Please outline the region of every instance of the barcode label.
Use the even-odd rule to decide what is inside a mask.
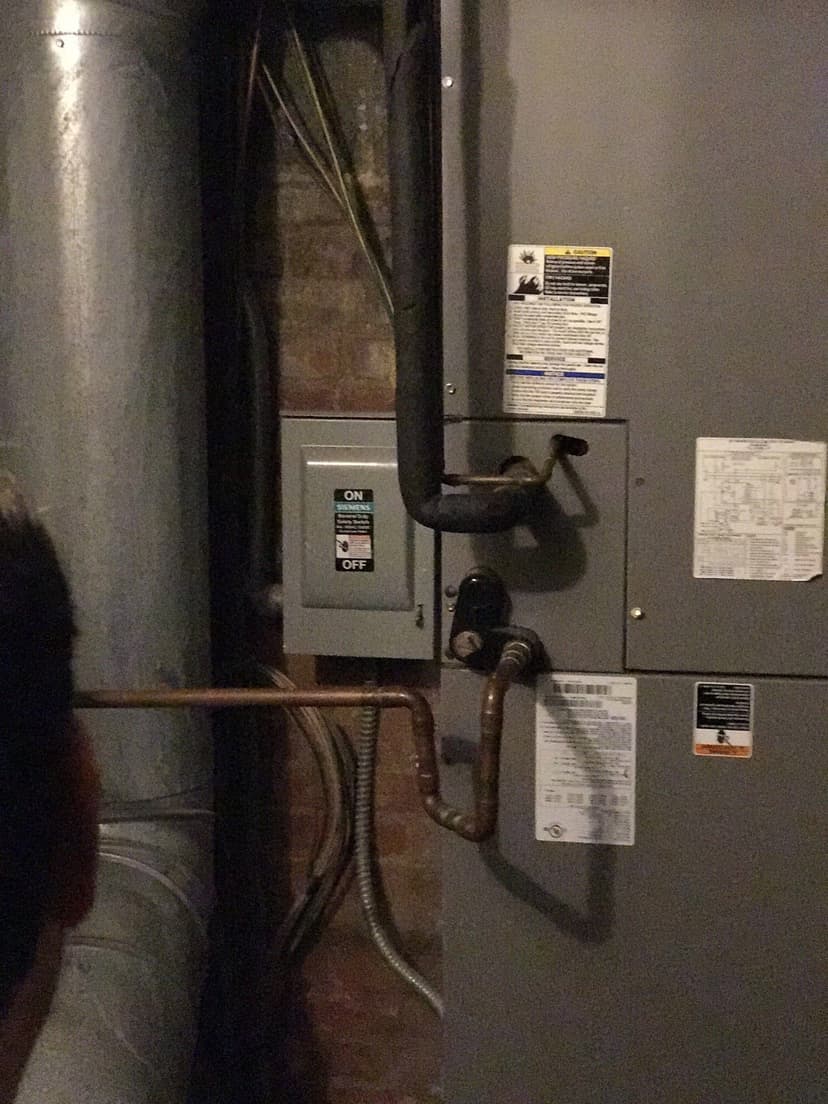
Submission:
[[[611,687],[607,684],[575,683],[569,682],[563,683],[553,682],[552,685],[553,692],[560,694],[566,694],[600,696],[605,696],[609,695],[611,691]]]
[[[558,843],[631,845],[634,841],[635,795],[636,680],[625,676],[570,672],[538,677],[536,695],[536,800],[535,839]]]

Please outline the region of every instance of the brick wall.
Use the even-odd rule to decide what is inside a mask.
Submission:
[[[383,412],[393,408],[393,341],[382,302],[349,226],[317,180],[284,124],[276,134],[263,117],[256,119],[256,170],[250,264],[267,318],[282,412]],[[432,1011],[387,968],[367,938],[353,885],[318,946],[311,952],[294,987],[289,1026],[290,1041],[288,1098],[323,1104],[429,1104],[438,1099],[440,1026]],[[392,916],[402,946],[419,969],[439,984],[439,832],[421,811],[413,783],[413,755],[404,717],[391,712],[383,721],[377,799],[379,855]],[[358,15],[347,25],[335,28],[318,43],[359,181],[381,239],[388,234],[384,96],[377,27]],[[288,863],[294,885],[300,881],[319,819],[319,795],[312,756],[293,732],[283,778],[288,816]],[[299,683],[361,680],[367,672],[358,665],[329,662],[317,673],[312,659],[293,660],[288,668]],[[426,665],[404,664],[386,673],[386,678],[433,686],[436,673]],[[356,717],[341,715],[352,735],[356,730]],[[295,67],[285,64],[286,79],[296,85]]]

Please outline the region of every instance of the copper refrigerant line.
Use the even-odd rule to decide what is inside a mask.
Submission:
[[[492,834],[497,820],[499,763],[503,718],[503,700],[513,678],[523,670],[531,658],[530,649],[520,641],[511,641],[505,646],[496,671],[487,678],[481,714],[481,739],[476,774],[473,812],[464,812],[449,805],[441,796],[433,714],[427,701],[419,692],[403,687],[368,688],[264,689],[225,688],[118,690],[95,690],[82,692],[75,697],[76,709],[139,709],[194,708],[219,709],[250,707],[374,707],[380,709],[405,709],[409,712],[416,757],[416,780],[423,807],[435,822],[468,840],[479,842]]]
[[[497,488],[518,487],[541,489],[550,479],[556,466],[563,456],[570,455],[580,456],[588,453],[588,443],[582,439],[555,433],[552,439],[550,454],[539,471],[526,458],[516,458],[506,463],[504,471],[500,474],[445,473],[441,479],[444,484],[450,486],[480,486]]]
[[[534,655],[531,646],[522,640],[515,639],[506,642],[494,672],[488,676],[485,684],[480,719],[480,742],[475,768],[473,813],[462,812],[447,805],[439,796],[439,780],[434,797],[423,795],[423,803],[430,816],[440,825],[473,842],[480,842],[491,836],[496,826],[499,806],[499,773],[505,696],[515,679],[533,663]]]

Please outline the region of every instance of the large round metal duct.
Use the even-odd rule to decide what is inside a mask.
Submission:
[[[15,1],[5,5],[0,57],[0,465],[16,474],[54,536],[72,582],[80,630],[76,673],[80,686],[194,685],[209,681],[205,474],[196,93],[189,43],[196,2]],[[209,736],[199,717],[151,712],[88,718],[102,766],[107,805],[98,903],[69,949],[53,1016],[30,1066],[21,1096],[25,1104],[167,1103],[183,1099],[194,1034],[210,896],[211,835],[208,818],[167,819],[164,812],[209,805],[211,768]]]

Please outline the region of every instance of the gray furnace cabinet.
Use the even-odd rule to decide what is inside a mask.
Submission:
[[[448,471],[492,471],[509,454],[542,461],[551,433],[570,432],[589,440],[591,451],[555,472],[545,504],[531,525],[500,535],[442,537],[441,596],[477,565],[497,570],[509,589],[514,621],[540,634],[552,674],[516,687],[507,698],[498,832],[479,848],[452,837],[445,841],[445,1085],[448,1104],[815,1104],[826,1099],[826,782],[828,778],[828,591],[822,569],[826,397],[824,57],[828,8],[811,1],[697,0],[442,0],[441,11],[445,407]],[[566,734],[608,730],[560,725],[569,683],[581,690],[581,719],[607,714],[599,688],[620,677],[633,680],[636,700],[623,732],[634,730],[634,835],[622,844],[567,840],[567,820],[536,824],[536,801],[595,801],[606,762],[596,758],[580,794],[541,759],[544,734],[564,733],[557,766],[566,774]],[[467,801],[482,676],[444,660],[440,720],[447,788]],[[445,648],[450,598],[441,597]]]

